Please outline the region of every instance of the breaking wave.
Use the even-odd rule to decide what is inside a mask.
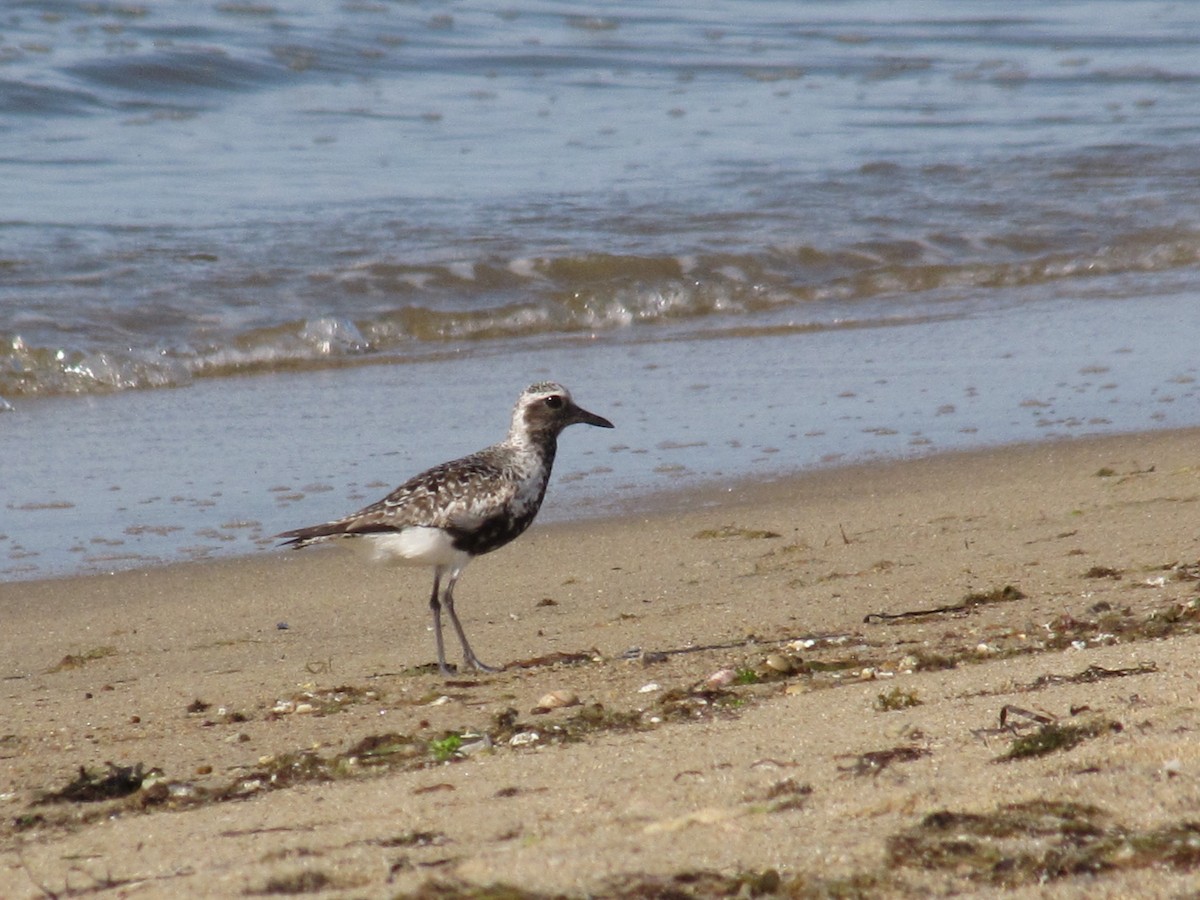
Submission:
[[[334,298],[335,309],[270,323],[213,328],[210,313],[202,329],[180,324],[170,340],[126,330],[118,345],[110,327],[91,343],[83,333],[75,347],[39,345],[17,333],[4,334],[0,346],[0,398],[92,393],[183,386],[200,377],[414,360],[498,342],[536,341],[543,344],[601,337],[646,341],[739,332],[751,328],[803,330],[887,326],[919,319],[952,315],[992,289],[1023,287],[1190,267],[1200,262],[1200,232],[1164,228],[1141,231],[1087,250],[1041,246],[1020,234],[952,245],[937,238],[858,244],[834,251],[809,247],[769,248],[759,253],[664,256],[592,254],[411,264],[382,260],[357,262],[320,274],[320,297]]]

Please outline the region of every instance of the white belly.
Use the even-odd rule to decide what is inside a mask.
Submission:
[[[423,565],[459,568],[469,560],[469,554],[453,546],[451,536],[436,527],[409,526],[398,532],[363,535],[357,542],[370,548],[373,558],[377,561],[403,565]]]

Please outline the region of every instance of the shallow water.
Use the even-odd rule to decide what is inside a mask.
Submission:
[[[553,376],[619,426],[615,433],[566,433],[546,516],[612,508],[659,488],[863,458],[1094,432],[1196,424],[1200,164],[1196,159],[1199,7],[1190,4],[1102,3],[793,3],[610,5],[593,17],[557,3],[117,4],[62,2],[10,4],[0,25],[0,408],[0,576],[15,578],[258,549],[273,532],[350,511],[422,467],[499,439],[514,397],[528,381]]]
[[[752,354],[741,337],[541,348],[528,359],[512,353],[423,363],[199,381],[186,391],[146,391],[24,404],[7,416],[0,440],[6,479],[5,575],[14,579],[67,571],[102,571],[175,559],[250,552],[274,546],[273,533],[344,514],[376,499],[416,470],[497,440],[506,426],[513,385],[552,375],[573,384],[579,403],[614,420],[614,432],[575,426],[564,434],[544,520],[637,509],[647,494],[870,458],[887,458],[1016,441],[1195,424],[1198,397],[1194,356],[1176,336],[1177,323],[1191,311],[1191,298],[1170,296],[1143,302],[1114,301],[1090,324],[1060,305],[1024,306],[1028,319],[984,313],[954,322],[921,322],[902,327],[755,335]]]

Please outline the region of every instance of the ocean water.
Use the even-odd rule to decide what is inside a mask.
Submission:
[[[558,519],[632,508],[651,494],[850,461],[1085,434],[1200,425],[1200,312],[1200,4],[1132,2],[736,2],[575,5],[549,2],[102,2],[9,2],[0,13],[0,579],[22,579],[268,550],[275,532],[342,514],[375,499],[418,469],[499,439],[515,396],[528,382],[554,377],[617,430],[574,429],[565,433],[544,516]]]

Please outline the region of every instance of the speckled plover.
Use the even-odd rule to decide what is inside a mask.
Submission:
[[[468,456],[436,466],[408,480],[383,499],[339,520],[280,533],[288,547],[302,547],[339,538],[358,538],[372,545],[374,558],[406,565],[434,566],[433,590],[430,598],[439,669],[445,677],[452,673],[445,660],[440,608],[445,607],[462,646],[466,666],[489,673],[500,670],[482,663],[474,654],[455,611],[453,589],[468,564],[474,557],[500,548],[522,534],[535,518],[544,497],[556,453],[558,436],[564,428],[578,422],[612,429],[612,422],[575,405],[568,390],[555,382],[531,384],[518,398],[506,439]],[[438,592],[446,575],[444,591]]]

